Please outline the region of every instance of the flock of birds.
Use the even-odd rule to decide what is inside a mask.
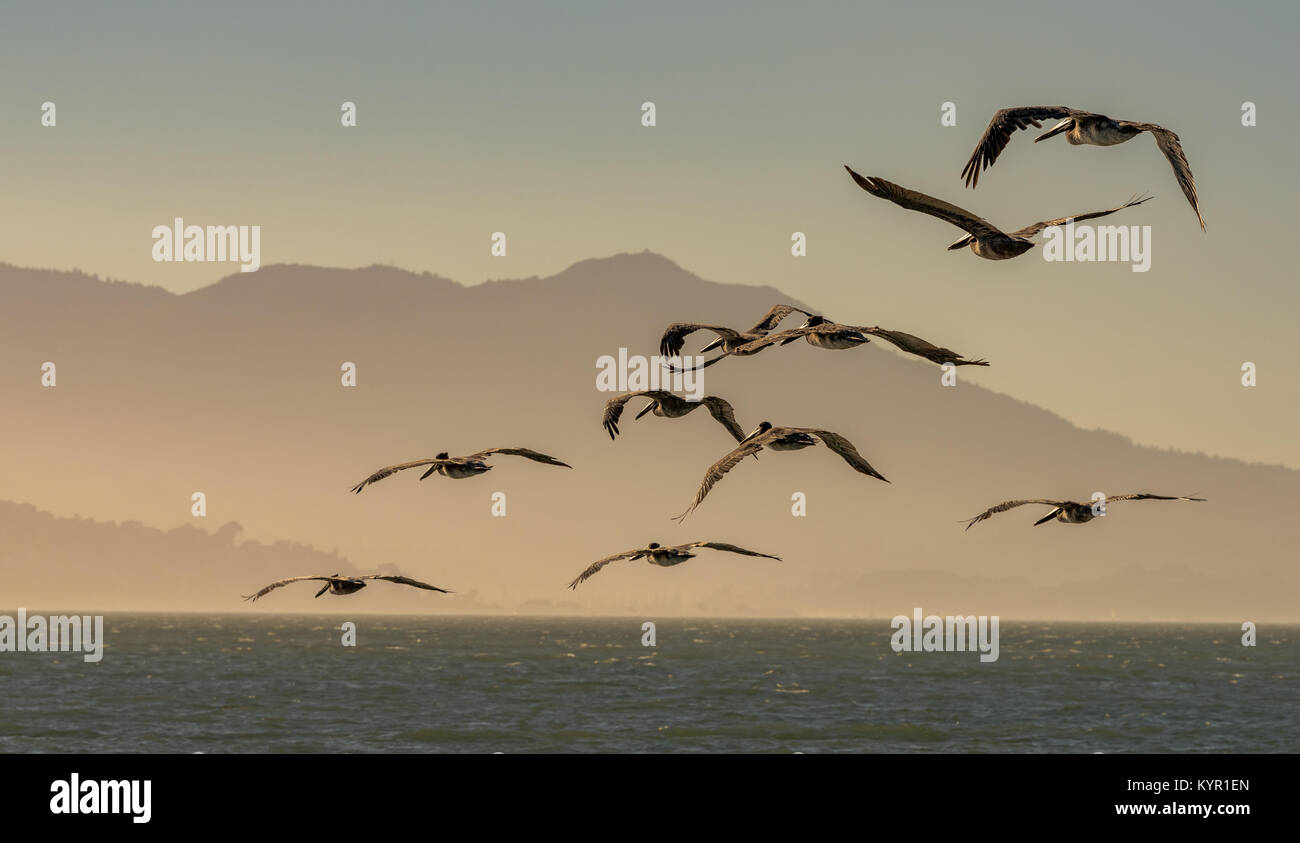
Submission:
[[[660,342],[661,355],[668,360],[680,358],[687,336],[703,330],[716,335],[700,352],[721,351],[698,367],[703,369],[727,358],[752,356],[771,346],[783,346],[801,339],[816,348],[842,351],[867,344],[874,337],[885,340],[902,351],[940,365],[989,366],[985,359],[971,359],[911,334],[882,328],[841,324],[794,306],[778,304],[747,331],[706,323],[672,323],[665,329]],[[675,520],[682,521],[702,503],[717,483],[747,458],[763,450],[792,451],[815,446],[819,440],[857,472],[887,483],[846,437],[825,429],[776,426],[764,420],[747,436],[736,420],[733,405],[719,396],[707,396],[694,403],[666,390],[644,390],[617,395],[606,402],[601,421],[612,440],[620,434],[619,422],[627,402],[639,398],[648,401],[635,418],[650,414],[669,419],[683,418],[701,405],[738,442],[737,446],[709,467],[692,502]],[[1177,134],[1156,124],[1112,119],[1104,115],[1061,106],[1033,106],[1002,109],[995,114],[961,174],[968,188],[977,187],[981,172],[992,166],[1018,130],[1042,127],[1041,120],[1060,119],[1059,123],[1034,140],[1041,141],[1063,133],[1071,145],[1114,146],[1146,132],[1152,134],[1204,230],[1194,180]],[[1031,238],[1048,227],[1106,216],[1147,202],[1150,197],[1135,197],[1114,208],[1034,223],[1011,232],[1002,231],[969,211],[878,177],[865,177],[845,166],[853,181],[869,194],[949,222],[967,233],[948,248],[952,250],[969,246],[975,255],[995,261],[1021,256],[1035,245]],[[448,453],[380,468],[351,489],[354,493],[403,470],[427,466],[420,481],[436,473],[454,480],[477,476],[494,468],[485,460],[496,454],[518,456],[547,465],[572,468],[554,457],[525,448],[492,448],[453,458]],[[692,549],[703,548],[780,561],[780,557],[721,542],[701,541],[675,546],[648,545],[594,561],[568,585],[572,590],[613,562],[644,560],[656,566],[675,566],[695,557]],[[353,594],[375,579],[443,593],[452,592],[404,576],[376,574],[353,576],[335,575],[293,577],[277,581],[244,599],[253,601],[289,583],[312,580],[326,583],[316,594]],[[967,529],[1001,512],[1032,503],[1052,507],[1034,526],[1053,520],[1081,525],[1098,516],[1097,503],[1041,499],[1005,500],[964,522]],[[1107,497],[1104,503],[1134,500],[1205,501],[1200,497],[1158,495],[1144,492]],[[796,311],[808,318],[799,328],[776,331],[780,323]]]

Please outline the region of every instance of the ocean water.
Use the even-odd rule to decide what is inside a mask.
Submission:
[[[287,616],[106,615],[104,660],[87,665],[78,653],[0,653],[0,752],[305,752],[782,752],[1295,752],[1300,750],[1300,627],[1261,627],[1256,648],[1244,648],[1234,625],[1002,623],[999,661],[981,665],[977,653],[893,653],[888,621],[679,619],[657,620],[657,647],[641,646],[641,619],[357,616],[357,647],[341,647],[340,617]]]

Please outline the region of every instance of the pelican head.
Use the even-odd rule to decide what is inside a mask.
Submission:
[[[435,455],[435,459],[444,460],[449,459],[449,453],[444,451],[439,453]]]
[[[762,421],[755,430],[748,435],[742,442],[746,442],[769,431],[774,426],[768,421]]]
[[[656,549],[660,548],[660,544],[656,542],[651,542],[648,546],[649,549]]]

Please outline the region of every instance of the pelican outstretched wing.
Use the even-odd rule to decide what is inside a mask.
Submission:
[[[889,482],[886,478],[874,469],[861,455],[850,441],[844,437],[831,431],[817,429],[784,427],[772,429],[781,432],[777,435],[786,435],[793,432],[809,434],[819,438],[833,451],[840,456],[852,467],[857,471],[868,475],[885,482]]]
[[[661,356],[668,358],[680,356],[685,343],[685,338],[690,334],[700,330],[707,330],[716,334],[724,340],[741,338],[742,334],[735,330],[727,327],[700,323],[673,323],[668,326],[661,338],[660,347]]]
[[[815,325],[809,328],[790,328],[771,333],[764,337],[760,337],[756,340],[751,340],[744,345],[735,347],[731,352],[734,356],[748,356],[752,354],[757,354],[768,346],[783,345],[788,342],[799,338],[808,336],[817,329],[824,328],[824,325]]]
[[[845,168],[859,186],[873,195],[890,201],[902,207],[930,215],[948,222],[977,238],[994,237],[1003,233],[987,221],[966,210],[945,201],[900,186],[878,177],[863,177],[847,166]]]
[[[919,337],[899,331],[894,331],[876,327],[857,327],[862,333],[883,338],[904,352],[921,357],[937,364],[951,363],[956,366],[966,365],[989,366],[985,359],[967,360],[961,355],[947,348],[937,346]]]
[[[1208,499],[1198,497],[1186,496],[1164,496],[1148,493],[1134,493],[1123,495],[1105,497],[1105,503],[1109,503],[1118,501],[1137,500],[1178,500],[1204,502]]]
[[[468,460],[480,460],[494,454],[499,454],[520,456],[535,461],[550,465],[562,467],[573,467],[545,454],[525,448],[492,448],[473,453],[464,458]]]
[[[711,466],[706,472],[695,498],[689,507],[673,519],[680,522],[699,506],[713,487],[719,481],[733,468],[747,457],[758,452],[773,438],[772,430],[746,440]]]
[[[814,315],[800,308],[788,305],[774,305],[763,318],[749,330],[755,333],[771,331],[783,320],[792,313],[798,312],[810,317]]]
[[[623,560],[634,560],[646,554],[645,549],[636,549],[606,557],[591,564],[568,585],[569,589],[576,589],[577,586],[597,573],[604,567],[612,562]]]
[[[359,494],[367,485],[375,483],[400,471],[416,467],[438,464],[446,461],[431,458],[387,466],[373,473],[356,486],[352,487],[350,491]]]
[[[455,593],[448,590],[444,589],[403,576],[397,575],[390,575],[373,574],[360,576],[356,579],[377,579],[427,590],[431,590],[443,593]]]
[[[1015,132],[1030,127],[1041,128],[1041,120],[1065,118],[1084,113],[1064,106],[1027,106],[1002,109],[996,112],[976,146],[972,155],[961,174],[967,187],[976,187],[981,171],[992,166]]]
[[[777,556],[748,550],[732,544],[706,541],[699,541],[677,546],[680,549],[685,549],[701,547],[730,552],[753,557],[759,557],[768,558],[781,561],[781,557]]]
[[[1045,499],[1024,499],[1003,502],[988,509],[975,517],[965,520],[967,531],[975,524],[987,519],[996,514],[1027,504],[1038,504],[1047,505],[1059,508],[1067,502]]]
[[[1154,197],[1147,195],[1142,197],[1135,196],[1123,204],[1114,208],[1100,211],[1090,212],[1069,217],[1037,222],[1016,231],[1010,232],[1010,236],[1024,238],[1029,238],[1040,232],[1047,227],[1064,225],[1070,222],[1076,222],[1105,216],[1135,205],[1140,205]]]
[[[280,580],[272,583],[252,595],[244,596],[245,601],[255,601],[259,598],[276,589],[291,583],[307,580],[320,580],[330,582],[341,580],[350,579],[348,577],[336,576],[298,576]]]
[[[1136,124],[1152,134],[1159,148],[1171,165],[1177,180],[1187,199],[1197,215],[1202,231],[1207,227],[1200,211],[1194,179],[1177,134],[1156,124]]]
[[[716,396],[705,396],[700,402],[707,408],[712,417],[722,425],[738,442],[744,439],[745,433],[736,420],[733,406],[724,399]]]

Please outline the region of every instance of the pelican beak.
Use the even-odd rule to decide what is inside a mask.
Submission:
[[[703,347],[700,353],[707,352],[716,348],[720,347],[723,341],[721,338],[717,338]]]
[[[948,250],[957,250],[970,245],[974,238],[968,236],[947,247]]]
[[[657,406],[657,402],[652,401],[643,408],[637,415],[634,419],[639,419],[644,416],[651,411]]]
[[[1035,138],[1035,143],[1052,137],[1058,134],[1069,131],[1073,127],[1074,123],[1073,118],[1067,118],[1054,127],[1045,133]]]

